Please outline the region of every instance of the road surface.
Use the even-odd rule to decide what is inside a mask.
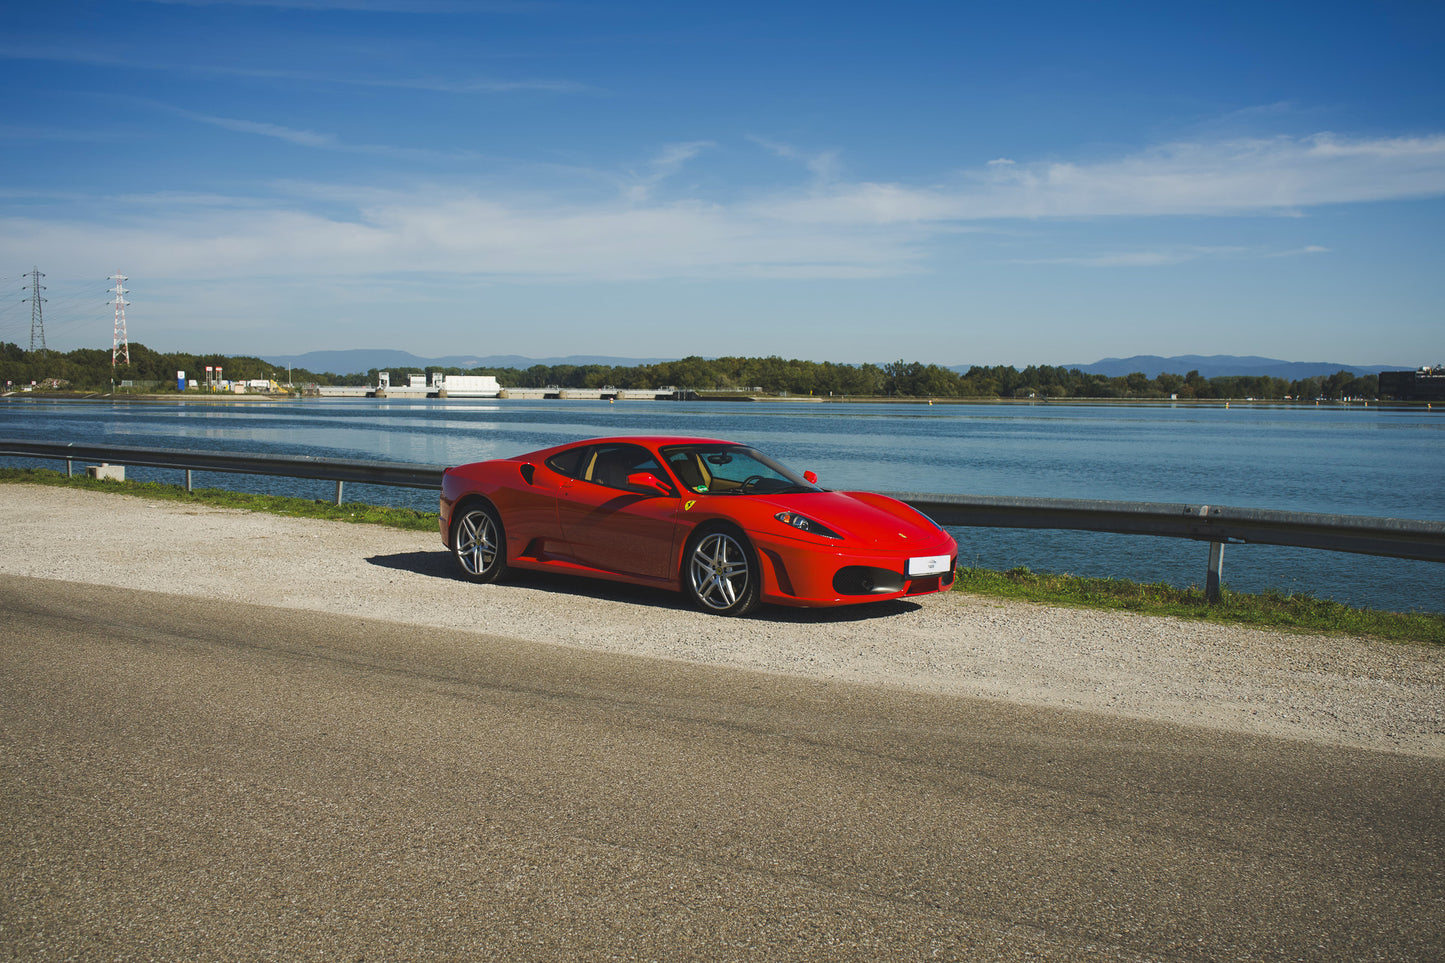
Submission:
[[[286,607],[0,574],[0,815],[0,954],[12,959],[661,960],[1439,960],[1445,952],[1445,762],[1434,756],[1384,752],[970,697],[708,666]]]

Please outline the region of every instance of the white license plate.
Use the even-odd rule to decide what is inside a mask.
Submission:
[[[940,556],[915,557],[908,560],[906,571],[907,576],[920,576],[940,573],[947,570],[949,563],[949,556],[944,555]]]

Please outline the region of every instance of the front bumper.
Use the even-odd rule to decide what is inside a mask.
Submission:
[[[799,606],[835,606],[929,594],[946,590],[953,584],[958,546],[949,535],[940,532],[938,538],[911,543],[906,550],[873,551],[829,546],[783,538],[754,538],[762,573],[761,589],[764,601],[776,604]],[[938,574],[910,577],[905,574],[909,557],[945,555],[950,559],[947,570]]]

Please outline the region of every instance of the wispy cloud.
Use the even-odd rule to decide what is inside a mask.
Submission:
[[[342,146],[334,135],[290,128],[276,124],[208,115],[179,108],[171,107],[171,111],[176,114],[201,123],[236,132],[272,138],[301,146],[341,150]]]
[[[772,209],[779,218],[837,224],[1035,218],[1146,217],[1177,215],[1245,215],[1291,213],[1312,206],[1440,196],[1445,193],[1445,135],[1410,138],[1349,139],[1326,133],[1306,138],[1278,138],[1210,143],[1175,143],[1116,160],[1087,164],[1056,162],[1021,164],[1008,159],[995,160],[981,170],[965,171],[947,183],[929,187],[873,183],[842,184]]]
[[[158,5],[203,7],[234,6],[299,10],[398,13],[412,15],[439,14],[508,13],[538,13],[556,10],[559,4],[534,0],[147,0]]]
[[[695,202],[636,204],[623,201],[585,206],[542,203],[534,206],[455,190],[352,194],[350,218],[319,214],[302,198],[280,199],[265,209],[187,204],[183,213],[165,202],[148,211],[135,206],[103,223],[14,217],[0,221],[0,257],[19,256],[108,262],[121,250],[128,252],[129,271],[168,276],[204,276],[240,271],[277,276],[362,276],[381,273],[414,272],[566,280],[753,277],[875,277],[915,270],[917,258],[904,239],[871,233],[784,229],[718,205]],[[344,193],[332,187],[318,190],[325,207],[335,207]]]
[[[26,141],[43,141],[84,143],[114,140],[116,135],[90,130],[77,130],[56,128],[22,127],[0,124],[0,138],[11,142]]]
[[[1330,248],[1317,245],[1309,245],[1304,247],[1283,251],[1273,252],[1265,256],[1276,258],[1283,258],[1305,256],[1332,253]]]
[[[593,94],[601,92],[597,87],[576,81],[548,79],[507,79],[485,78],[458,80],[438,78],[401,78],[381,79],[359,78],[311,78],[337,83],[357,86],[420,90],[436,92],[464,94],[475,93],[501,93],[532,92],[570,94],[586,93]]]
[[[1008,263],[1080,266],[1100,268],[1127,268],[1167,266],[1180,264],[1206,256],[1202,251],[1138,251],[1134,252],[1117,252],[1088,256],[1070,256],[1046,258],[1027,258],[1013,259]]]
[[[486,77],[455,78],[439,77],[389,77],[250,67],[237,67],[221,65],[189,65],[169,69],[245,78],[379,89],[413,90],[448,94],[501,94],[531,92],[565,94],[600,94],[599,88],[577,81],[541,78],[508,78]]]
[[[644,171],[632,174],[624,191],[625,196],[634,203],[648,200],[659,185],[676,174],[685,165],[715,145],[709,141],[692,141],[668,145],[649,161]]]
[[[1242,246],[1178,246],[1163,249],[1107,252],[1094,255],[1084,255],[1011,259],[1006,263],[1079,266],[1094,268],[1146,268],[1177,265],[1204,259],[1249,258],[1286,256],[1288,252],[1263,253]]]
[[[443,151],[421,148],[407,148],[388,145],[346,143],[331,133],[298,129],[268,122],[211,115],[157,102],[145,102],[152,106],[196,122],[239,133],[275,139],[303,147],[342,152],[375,155],[404,159],[418,160],[444,158],[453,159],[469,159],[478,156],[471,152],[455,151]]]
[[[400,272],[571,280],[683,278],[856,278],[904,275],[925,270],[939,237],[962,230],[1063,219],[1256,216],[1305,211],[1317,205],[1445,196],[1445,136],[1370,140],[1319,137],[1167,146],[1111,161],[1088,164],[998,162],[930,187],[881,183],[802,184],[792,190],[732,197],[704,196],[700,188],[677,188],[678,172],[706,161],[714,142],[688,141],[662,147],[639,171],[612,179],[624,189],[597,192],[598,172],[580,172],[551,192],[449,185],[383,190],[316,184],[272,185],[269,198],[234,200],[207,195],[128,197],[122,210],[110,204],[105,219],[14,217],[0,223],[0,259],[113,262],[116,250],[128,252],[132,272],[200,277],[233,272],[287,276],[353,277]],[[1319,244],[1270,252],[1255,245],[1192,245],[1182,243],[1034,259],[1032,263],[1149,268],[1205,259],[1303,256],[1328,253]],[[191,114],[199,122],[321,150],[395,150],[343,144],[330,134],[255,121]]]
[[[831,182],[837,180],[841,174],[840,160],[836,151],[823,151],[810,153],[791,145],[751,134],[748,139],[779,157],[802,164],[807,169],[820,181]]]
[[[51,62],[120,69],[255,79],[259,80],[383,89],[412,90],[454,94],[505,94],[530,92],[560,94],[600,94],[600,90],[592,85],[568,79],[538,78],[411,76],[385,76],[227,65],[220,63],[179,63],[151,58],[139,59],[97,50],[74,47],[22,47],[0,44],[0,59]]]

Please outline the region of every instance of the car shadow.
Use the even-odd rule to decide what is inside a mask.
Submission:
[[[450,554],[445,552],[423,552],[419,551],[368,557],[365,561],[375,566],[441,578],[454,578],[454,563]]]
[[[695,610],[682,594],[664,589],[625,584],[561,573],[513,569],[507,573],[505,584],[550,594],[582,597],[608,601],[618,601],[661,609],[690,612]],[[867,621],[917,611],[923,607],[914,600],[898,599],[830,608],[798,608],[764,605],[745,619],[749,621],[789,624],[836,624]],[[368,557],[366,561],[372,565],[460,582],[451,553],[418,551]]]

